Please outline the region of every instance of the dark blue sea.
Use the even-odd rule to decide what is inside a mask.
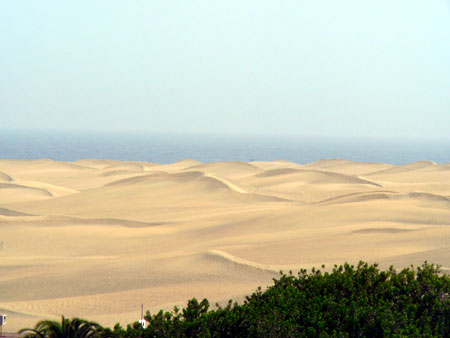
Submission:
[[[155,162],[156,163],[171,163],[188,158],[194,159],[202,162],[229,161],[235,160],[244,161],[254,160],[258,161],[286,160],[302,164],[322,159],[344,159],[354,161],[378,162],[394,164],[403,164],[421,160],[430,160],[439,163],[450,163],[450,140],[423,140],[365,139],[273,136],[210,135],[123,133],[61,132],[50,132],[0,131],[0,158],[17,159],[39,159],[46,158],[61,161],[72,161],[89,158]]]

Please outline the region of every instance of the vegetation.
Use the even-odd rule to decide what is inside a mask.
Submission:
[[[195,299],[189,300],[184,310],[175,308],[170,312],[161,311],[152,315],[147,311],[145,318],[149,324],[144,330],[138,322],[123,328],[117,324],[112,332],[119,337],[127,338],[174,337],[405,337],[450,337],[450,276],[439,274],[439,266],[426,263],[416,269],[410,267],[398,272],[392,267],[386,271],[381,271],[378,266],[360,262],[357,267],[347,264],[334,268],[331,273],[313,269],[310,273],[303,269],[297,275],[283,274],[264,292],[260,287],[241,304],[230,302],[223,307],[217,305],[211,311],[209,302],[205,299],[200,302]],[[46,325],[37,325],[39,337],[59,338],[63,336],[44,333]]]
[[[42,320],[37,323],[34,329],[23,329],[18,332],[25,338],[112,338],[117,336],[109,329],[105,329],[97,323],[77,318],[69,319],[63,317],[60,322],[49,320]]]
[[[331,273],[313,269],[311,273],[301,269],[298,276],[282,274],[264,293],[260,287],[240,305],[230,301],[227,306],[209,311],[209,302],[205,299],[199,303],[196,299],[190,300],[185,308],[180,311],[176,308],[171,312],[158,312],[152,316],[148,311],[145,318],[150,324],[144,330],[137,323],[124,329],[117,325],[114,330],[119,336],[127,338],[174,337],[363,337],[411,336],[422,337],[450,337],[450,278],[445,275],[439,275],[439,267],[425,263],[422,267],[405,269],[398,273],[392,267],[386,271],[380,271],[377,266],[361,262],[357,267],[347,264],[334,268]]]

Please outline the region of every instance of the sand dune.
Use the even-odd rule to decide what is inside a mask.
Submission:
[[[81,166],[89,168],[99,169],[103,169],[109,166],[114,164],[121,163],[121,161],[110,160],[94,159],[84,159],[74,162],[74,163]]]
[[[387,227],[385,228],[366,228],[353,231],[353,233],[398,233],[402,232],[415,231],[410,229],[392,228]]]
[[[344,203],[357,203],[366,201],[381,200],[415,200],[432,203],[430,204],[436,208],[450,208],[450,198],[442,195],[418,192],[413,192],[405,194],[388,191],[371,191],[373,192],[354,193],[338,196],[322,201],[316,202],[321,204]]]
[[[99,174],[99,175],[104,176],[110,176],[123,175],[127,175],[131,173],[129,170],[121,169],[117,169],[119,170],[106,170],[100,173]]]
[[[29,161],[23,160],[16,160],[0,159],[0,167],[3,168],[13,169],[15,173],[32,172],[46,172],[51,171],[55,172],[68,171],[85,170],[86,168],[75,163],[69,162],[62,162],[54,161],[50,159],[42,159]]]
[[[265,171],[249,177],[244,178],[240,181],[247,185],[255,188],[258,193],[265,194],[306,203],[314,203],[335,197],[340,195],[374,190],[383,187],[379,183],[352,175],[343,174],[318,170],[310,170],[290,168],[279,168]]]
[[[253,262],[240,258],[219,250],[209,250],[204,255],[206,259],[211,260],[218,261],[228,265],[232,265],[233,268],[245,273],[249,270],[265,272],[275,275],[278,274],[281,269],[277,266],[261,264]]]
[[[79,191],[46,183],[26,180],[19,180],[15,179],[5,183],[0,183],[0,203],[6,203],[4,204],[13,203],[19,201],[35,201],[50,198],[64,196],[76,193],[79,193]]]
[[[223,162],[209,163],[192,166],[184,170],[189,170],[200,171],[206,174],[217,176],[221,176],[226,178],[233,179],[249,176],[262,171],[262,169],[248,163],[236,161],[232,161],[228,162]]]
[[[374,172],[388,170],[394,167],[393,165],[381,163],[363,162],[356,162],[344,160],[336,159],[324,159],[303,166],[304,169],[309,169],[329,171],[336,172],[344,174],[359,175],[363,175]]]
[[[265,161],[257,161],[249,162],[250,165],[251,163],[254,167],[255,166],[264,170],[290,168],[299,169],[303,167],[301,164],[294,163],[289,161],[279,160],[277,161],[273,161],[269,162]]]
[[[145,164],[137,163],[115,163],[117,164],[112,164],[104,168],[106,170],[115,171],[119,170],[136,171],[143,171],[145,168],[154,166],[152,165],[154,164],[143,165]]]
[[[26,186],[18,184],[10,183],[0,183],[0,203],[5,204],[12,203],[20,201],[34,201],[46,199],[53,197],[52,193],[46,189]]]
[[[375,172],[369,173],[366,175],[394,174],[420,170],[427,168],[436,166],[436,163],[431,161],[417,161],[419,162],[415,162],[408,164],[402,165]]]
[[[436,194],[427,193],[419,192],[412,192],[408,194],[408,197],[413,198],[425,200],[433,202],[443,202],[447,204],[450,203],[450,198],[448,197]]]
[[[190,297],[208,297],[211,302],[225,302],[230,298],[240,300],[259,286],[267,286],[280,270],[294,270],[326,264],[330,268],[345,261],[356,263],[360,259],[379,263],[384,267],[394,264],[399,267],[422,263],[426,260],[443,265],[443,271],[450,271],[450,165],[424,161],[398,166],[337,160],[324,160],[302,165],[286,161],[202,163],[194,160],[185,160],[171,164],[161,164],[88,159],[75,162],[0,160],[0,291],[0,310],[9,315],[8,332],[30,326],[43,317],[56,318],[60,315],[87,317],[107,325],[126,324],[139,319],[140,304],[153,311],[184,305]]]
[[[441,171],[450,171],[450,164],[438,164],[435,169]]]
[[[111,160],[89,159],[77,160],[74,164],[84,167],[96,169],[111,169],[116,168],[114,169],[139,170],[143,170],[148,167],[156,166],[157,164],[147,162],[125,161]]]
[[[397,193],[390,191],[375,191],[371,192],[360,192],[345,194],[326,199],[325,200],[316,202],[316,203],[321,204],[346,203],[355,203],[374,200],[385,200],[390,199],[392,195]]]
[[[0,181],[12,181],[13,179],[8,174],[1,172],[0,173]]]
[[[185,159],[168,165],[161,164],[154,168],[147,168],[147,170],[152,171],[150,170],[162,171],[171,172],[175,172],[201,164],[201,162],[195,160],[189,159]]]
[[[3,216],[30,216],[32,215],[28,214],[4,208],[0,208],[0,215]]]
[[[295,180],[300,180],[307,184],[367,184],[379,187],[382,186],[369,180],[359,178],[355,176],[346,175],[332,172],[298,169],[286,168],[284,169],[279,169],[269,170],[259,174],[255,175],[255,177],[272,177],[284,175],[290,175],[297,174],[297,177],[291,179]]]
[[[153,227],[169,224],[166,222],[144,222],[113,218],[83,218],[67,216],[43,216],[24,213],[4,208],[0,208],[0,216],[9,216],[0,220],[2,224],[17,224],[18,221],[29,226],[33,225],[40,226],[88,226],[97,225],[114,226],[114,225],[132,228]]]

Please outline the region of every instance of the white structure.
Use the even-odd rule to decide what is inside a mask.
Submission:
[[[2,337],[3,329],[3,324],[4,326],[7,322],[7,316],[4,314],[0,314],[0,337]]]
[[[144,329],[146,328],[148,323],[144,318],[144,308],[142,303],[141,308],[141,319],[137,321],[139,322],[139,323],[142,327]]]
[[[142,328],[145,329],[147,325],[147,321],[144,319],[142,319],[138,321],[139,323],[140,325],[141,323]]]

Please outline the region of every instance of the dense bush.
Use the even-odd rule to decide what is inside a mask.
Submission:
[[[180,310],[176,308],[170,312],[161,311],[153,315],[148,312],[145,317],[149,324],[145,330],[137,323],[124,329],[117,324],[113,331],[118,335],[125,338],[176,337],[388,337],[396,336],[423,337],[450,337],[450,277],[439,273],[439,267],[425,263],[416,269],[412,267],[396,272],[392,267],[386,271],[382,271],[375,265],[360,262],[357,267],[347,264],[334,268],[331,273],[313,269],[309,274],[306,270],[300,271],[296,277],[293,273],[283,274],[264,292],[259,288],[240,305],[230,301],[227,306],[209,310],[209,302],[205,299],[199,303],[195,298],[189,301],[186,308]]]

